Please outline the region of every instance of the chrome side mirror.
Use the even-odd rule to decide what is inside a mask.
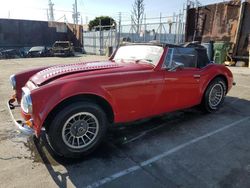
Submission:
[[[177,70],[178,69],[183,69],[184,68],[184,64],[180,62],[173,62],[174,65],[172,65],[174,66],[167,71],[173,72]]]

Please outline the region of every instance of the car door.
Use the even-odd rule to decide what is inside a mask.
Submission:
[[[160,110],[163,112],[167,112],[176,110],[190,107],[196,105],[200,102],[200,86],[201,70],[196,66],[197,60],[197,52],[192,48],[169,48],[164,64],[161,71],[162,71],[164,80],[164,88],[160,97],[159,98],[158,110]],[[172,69],[177,63],[183,63],[185,67],[176,69],[176,70]]]

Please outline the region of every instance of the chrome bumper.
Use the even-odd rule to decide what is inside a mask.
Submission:
[[[65,52],[57,52],[59,53],[54,53],[54,56],[65,56],[69,54],[68,52],[63,53]]]
[[[14,116],[12,112],[12,109],[13,111],[16,107],[20,107],[19,105],[15,105],[14,103],[15,101],[14,99],[10,99],[7,103],[8,109],[11,116],[12,120],[18,129],[23,133],[27,135],[32,135],[34,134],[34,130],[26,125],[25,122],[24,122],[21,120],[15,120]]]

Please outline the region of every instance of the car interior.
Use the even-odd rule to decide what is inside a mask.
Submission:
[[[167,56],[165,60],[165,66],[166,68],[170,68],[174,66],[177,63],[182,63],[184,66],[184,68],[202,68],[209,64],[210,63],[207,53],[206,48],[200,45],[189,45],[184,47],[182,46],[175,47],[171,47],[168,49],[168,53]]]

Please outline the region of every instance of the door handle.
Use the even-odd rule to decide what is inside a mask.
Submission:
[[[196,74],[192,76],[196,79],[198,79],[202,76],[200,75]]]

